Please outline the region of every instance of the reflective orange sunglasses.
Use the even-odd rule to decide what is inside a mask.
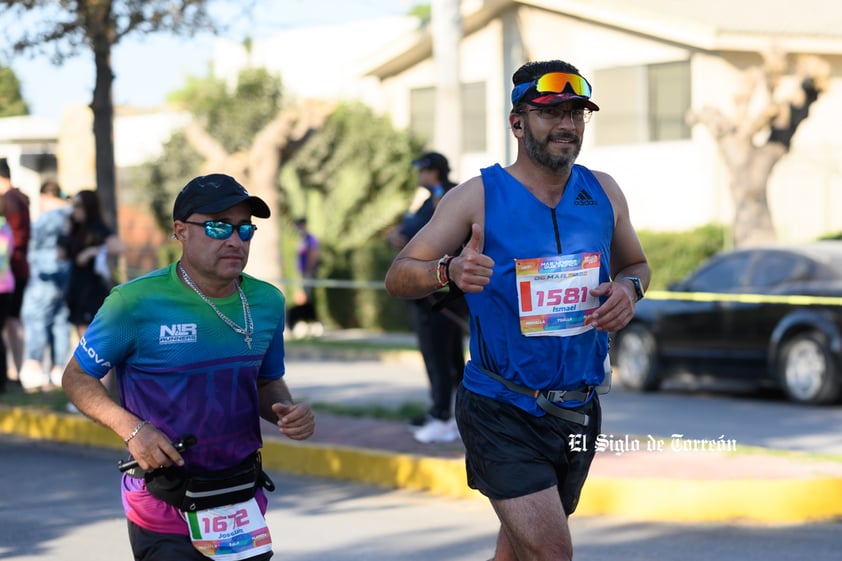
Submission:
[[[535,80],[517,85],[513,88],[511,98],[513,105],[522,99],[533,86],[538,93],[556,94],[565,93],[572,93],[579,96],[590,98],[592,93],[591,86],[587,80],[580,75],[572,73],[553,72],[542,75]]]

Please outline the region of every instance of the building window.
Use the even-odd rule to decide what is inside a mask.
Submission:
[[[462,132],[462,153],[482,152],[486,151],[486,89],[484,81],[475,83],[462,84],[461,88]],[[435,112],[435,91],[434,87],[411,89],[410,94],[410,131],[414,134],[428,143],[433,142],[434,136]]]
[[[629,143],[639,143],[690,139],[690,128],[685,121],[685,116],[690,107],[690,61],[598,70],[594,76],[594,100],[601,108],[595,116],[593,127],[596,143],[602,145]]]

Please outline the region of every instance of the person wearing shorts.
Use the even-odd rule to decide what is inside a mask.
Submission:
[[[564,561],[573,558],[568,518],[574,512],[594,455],[593,445],[601,427],[600,392],[607,375],[608,334],[627,325],[651,278],[646,256],[630,218],[625,196],[611,175],[575,164],[590,114],[600,108],[591,100],[591,85],[572,64],[558,60],[525,63],[514,73],[509,122],[517,144],[517,160],[505,168],[496,163],[444,195],[430,221],[399,253],[386,275],[386,288],[392,296],[417,299],[446,286],[464,292],[469,311],[470,357],[456,398],[456,421],[465,447],[468,484],[488,497],[501,523],[493,561]]]
[[[179,261],[113,288],[83,335],[62,377],[63,388],[79,411],[118,434],[136,464],[124,472],[120,489],[135,561],[266,559],[272,556],[272,542],[264,516],[268,502],[264,490],[274,488],[262,473],[258,450],[262,447],[261,418],[276,425],[282,434],[297,441],[311,437],[316,423],[309,404],[295,403],[284,380],[284,297],[276,287],[243,272],[257,227],[251,217],[270,218],[270,209],[262,199],[250,195],[235,179],[222,173],[193,178],[180,192],[173,207],[173,236],[183,246]],[[119,403],[115,402],[100,380],[113,367],[119,384]],[[193,442],[187,449],[179,442]]]

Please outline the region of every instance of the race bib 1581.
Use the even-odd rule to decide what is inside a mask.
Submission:
[[[591,295],[590,291],[599,285],[600,263],[600,252],[515,260],[516,276],[521,332],[526,336],[569,336],[578,334],[592,328],[589,324],[591,315],[599,305],[599,298]]]

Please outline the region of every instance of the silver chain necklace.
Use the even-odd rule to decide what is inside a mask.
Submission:
[[[239,326],[219,310],[215,304],[205,295],[204,295],[179,262],[178,266],[178,270],[184,281],[204,302],[208,304],[221,320],[225,323],[235,332],[244,336],[244,340],[250,350],[251,349],[252,335],[254,331],[254,327],[249,304],[243,291],[238,282],[236,286],[242,305],[245,324],[245,328]]]

